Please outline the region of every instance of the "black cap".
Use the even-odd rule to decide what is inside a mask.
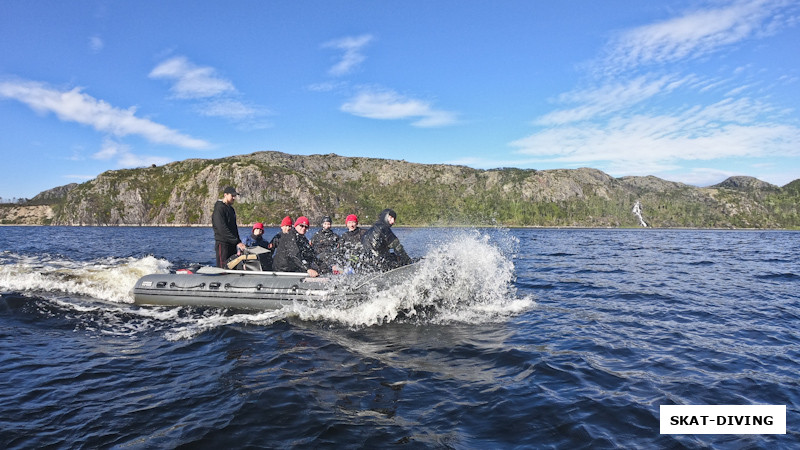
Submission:
[[[241,195],[233,187],[229,186],[227,187],[225,187],[223,192],[226,194],[239,195]]]
[[[327,222],[332,223],[332,220],[330,216],[324,216],[322,219],[321,223],[323,223],[323,224]]]
[[[396,212],[394,210],[387,208],[379,213],[378,217],[378,221],[381,222],[388,223],[388,217],[390,216],[394,218],[396,220],[397,216]]]

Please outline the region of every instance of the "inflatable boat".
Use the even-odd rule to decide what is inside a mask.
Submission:
[[[418,264],[411,264],[387,272],[364,275],[350,274],[332,275],[313,278],[304,273],[239,270],[224,269],[213,267],[202,267],[196,270],[180,270],[173,273],[145,275],[138,280],[132,290],[135,305],[187,306],[199,306],[269,310],[276,309],[298,302],[303,302],[333,298],[359,299],[407,280],[418,269]]]

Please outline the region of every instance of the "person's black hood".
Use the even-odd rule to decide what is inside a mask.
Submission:
[[[393,217],[396,221],[397,216],[396,212],[394,210],[390,209],[387,208],[379,213],[378,218],[378,223],[382,223],[390,226],[388,219],[389,216]]]

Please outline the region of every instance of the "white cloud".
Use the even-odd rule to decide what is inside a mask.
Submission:
[[[165,157],[136,155],[132,153],[129,146],[116,142],[110,139],[106,139],[103,144],[101,150],[92,155],[92,159],[105,160],[116,159],[117,165],[122,168],[128,168],[148,166],[153,164],[160,165],[173,161]]]
[[[335,76],[339,76],[349,74],[367,58],[361,52],[364,47],[373,39],[372,35],[367,34],[362,36],[347,37],[330,41],[323,44],[322,48],[331,48],[344,51],[337,63],[329,69],[328,74]]]
[[[675,181],[696,186],[710,186],[721,182],[732,176],[744,175],[741,173],[712,168],[694,168],[687,172],[676,174],[659,174],[663,178],[667,178],[673,181]]]
[[[341,110],[360,117],[385,120],[417,119],[411,125],[418,127],[437,127],[451,125],[457,123],[457,117],[455,113],[447,111],[434,109],[429,103],[419,100],[404,97],[391,90],[364,90],[342,105]]]
[[[98,36],[93,36],[89,38],[89,46],[90,50],[94,53],[98,53],[103,50],[104,46],[105,45],[103,40]]]
[[[674,175],[701,160],[707,165],[721,164],[720,160],[737,161],[781,157],[792,158],[800,156],[800,128],[794,118],[796,111],[775,104],[775,97],[751,75],[761,69],[749,63],[736,65],[719,64],[712,76],[701,75],[701,70],[724,48],[734,48],[790,25],[797,15],[798,6],[787,0],[729,1],[726,6],[693,10],[676,18],[638,27],[621,33],[610,42],[605,53],[583,84],[587,86],[563,94],[554,99],[557,107],[533,120],[539,131],[509,143],[520,155],[530,158],[529,164],[554,164],[598,167],[615,176],[655,174],[669,179],[700,184],[700,180],[716,179],[733,173],[711,168]],[[757,94],[764,98],[748,96]]]
[[[216,70],[210,67],[201,67],[194,64],[185,57],[181,56],[176,56],[161,63],[150,72],[149,77],[155,79],[166,79],[175,80],[170,89],[175,99],[194,101],[194,111],[205,117],[221,117],[241,124],[245,123],[245,128],[252,129],[259,129],[271,126],[267,123],[257,123],[256,118],[260,116],[271,114],[268,110],[249,105],[237,98],[239,94],[233,83],[217,75]]]
[[[129,151],[128,147],[113,141],[109,139],[106,139],[103,144],[101,150],[92,155],[92,159],[104,160],[108,160],[113,158],[119,154],[125,152]]]
[[[340,107],[341,111],[361,117],[384,120],[412,120],[411,125],[416,127],[429,128],[452,125],[458,122],[456,113],[434,108],[429,102],[403,96],[392,90],[370,88],[363,89],[347,101]],[[322,45],[323,48],[331,48],[344,51],[341,58],[336,64],[329,69],[329,75],[340,76],[353,72],[366,58],[362,53],[363,48],[373,40],[373,35],[366,35],[347,37],[327,42]],[[307,89],[318,92],[328,92],[341,89],[345,84],[328,82],[311,85]]]
[[[559,161],[591,163],[612,161],[619,165],[642,164],[673,164],[678,160],[707,160],[731,157],[762,157],[774,155],[800,156],[800,129],[792,125],[758,120],[772,112],[772,107],[749,99],[727,99],[708,106],[695,106],[667,115],[638,115],[632,116],[616,115],[603,122],[584,122],[574,125],[548,128],[511,143],[520,153]]]
[[[174,80],[171,90],[177,99],[193,99],[213,97],[223,94],[235,93],[236,89],[231,82],[218,76],[214,68],[197,66],[184,57],[178,56],[167,60],[158,65],[150,72],[149,77],[155,79],[165,79]]]
[[[135,108],[125,109],[116,108],[105,102],[82,92],[79,87],[66,91],[57,90],[36,82],[23,81],[21,82],[0,82],[0,96],[17,100],[27,105],[35,111],[44,114],[52,111],[61,121],[69,121],[91,126],[98,131],[120,137],[130,135],[138,135],[154,143],[174,145],[187,148],[205,148],[210,146],[208,142],[186,135],[150,120],[137,117]]]
[[[72,174],[68,174],[63,176],[63,178],[73,180],[90,180],[96,178],[96,175],[86,175]]]
[[[596,88],[581,90],[563,94],[559,97],[559,101],[565,103],[577,103],[579,106],[573,108],[553,111],[537,119],[535,123],[542,126],[561,125],[577,121],[594,119],[599,116],[604,116],[635,105],[656,96],[668,93],[689,82],[690,78],[681,78],[664,75],[652,80],[643,75],[631,80],[606,84]]]
[[[787,0],[745,0],[733,2],[725,6],[717,8],[698,9],[679,17],[625,31],[613,40],[602,63],[605,70],[612,73],[618,73],[633,67],[651,64],[661,64],[702,57],[718,50],[722,47],[737,43],[751,37],[774,33],[781,27],[783,22],[794,20],[789,16],[779,13],[792,3]]]
[[[217,99],[201,105],[198,109],[202,115],[212,117],[222,117],[239,120],[245,119],[260,114],[257,110],[238,101],[229,99]]]
[[[315,83],[308,86],[307,87],[308,90],[314,92],[330,92],[338,90],[343,88],[347,86],[347,83],[338,82],[324,82],[320,83]]]
[[[751,176],[777,186],[783,186],[798,178],[797,172],[785,172],[770,170],[763,170],[759,169],[760,164],[751,165],[753,172],[744,172],[740,170],[734,171],[703,167],[693,168],[687,171],[678,172],[652,173],[656,176],[674,181],[697,186],[706,187],[718,184],[733,176]]]
[[[118,160],[118,164],[120,167],[129,168],[142,167],[154,165],[162,165],[171,162],[172,160],[164,157],[141,155],[136,155],[132,153],[123,153]]]

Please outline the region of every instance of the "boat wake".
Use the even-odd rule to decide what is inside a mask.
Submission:
[[[60,257],[47,254],[32,256],[4,252],[0,257],[0,289],[4,291],[15,291],[47,296],[79,296],[117,303],[132,303],[133,299],[130,293],[130,289],[138,278],[149,273],[166,273],[171,265],[168,261],[162,260],[149,256],[142,258],[107,258],[84,262],[71,261]]]
[[[357,300],[331,295],[303,302],[296,302],[279,310],[258,312],[212,308],[172,307],[140,307],[134,305],[130,290],[140,277],[153,273],[168,273],[172,265],[169,261],[148,256],[141,258],[108,258],[85,262],[70,261],[48,255],[32,257],[3,252],[0,256],[0,292],[6,297],[33,299],[38,311],[49,316],[62,314],[74,323],[75,328],[106,334],[129,335],[144,332],[163,332],[168,340],[190,339],[206,331],[229,325],[266,325],[289,318],[311,321],[323,321],[350,327],[368,327],[394,322],[433,323],[481,323],[503,321],[532,307],[535,301],[528,297],[520,298],[515,290],[513,255],[516,248],[515,238],[503,232],[487,233],[472,229],[446,235],[446,240],[430,243],[416,270],[411,275],[388,287],[374,287],[366,298]]]

